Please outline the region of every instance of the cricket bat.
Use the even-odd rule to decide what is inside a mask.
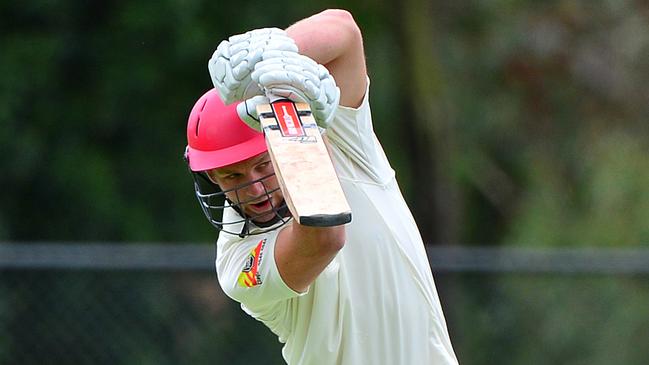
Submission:
[[[326,227],[342,225],[351,221],[351,210],[346,199],[324,142],[308,104],[304,103],[295,103],[287,99],[280,99],[268,104],[258,105],[257,110],[273,166],[286,203],[294,218],[301,225],[320,227]]]

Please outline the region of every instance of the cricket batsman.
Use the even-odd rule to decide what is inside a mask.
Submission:
[[[424,246],[416,224],[403,198],[391,167],[373,131],[367,73],[361,32],[349,11],[327,10],[297,22],[284,30],[274,28],[258,29],[230,37],[219,44],[207,66],[215,87],[200,98],[191,111],[187,128],[188,145],[184,154],[193,176],[196,195],[207,218],[218,230],[216,268],[220,285],[228,296],[240,303],[244,311],[267,326],[284,345],[282,355],[287,363],[293,365],[414,365],[457,364]],[[328,143],[331,157],[353,216],[352,223],[331,227],[310,227],[297,224],[288,211],[261,132],[255,106],[269,101],[268,94],[308,103]]]

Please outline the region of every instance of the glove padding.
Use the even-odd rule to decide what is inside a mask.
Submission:
[[[261,131],[261,126],[259,117],[257,111],[257,106],[261,104],[269,104],[270,102],[267,96],[257,95],[242,102],[236,105],[236,109],[239,116],[248,126],[256,130]]]
[[[340,91],[336,84],[334,79],[326,68],[306,56],[290,52],[269,51],[265,53],[265,59],[257,63],[254,71],[251,75],[252,80],[259,84],[270,98],[281,97],[294,101],[308,103],[318,125],[324,128],[329,124],[340,101]]]
[[[208,63],[208,69],[212,80],[222,99],[226,104],[247,99],[255,95],[263,95],[262,91],[257,84],[252,82],[250,75],[257,63],[267,57],[263,56],[268,50],[283,51],[297,54],[298,48],[293,39],[288,36],[285,31],[277,28],[263,28],[232,36],[227,40],[221,41]]]

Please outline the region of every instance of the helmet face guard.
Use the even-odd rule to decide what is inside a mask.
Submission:
[[[210,223],[220,231],[242,237],[269,232],[282,226],[290,220],[291,216],[284,200],[277,206],[272,203],[271,195],[278,191],[279,187],[269,189],[267,180],[274,177],[274,173],[262,177],[258,179],[235,187],[229,190],[221,190],[219,186],[210,180],[205,172],[191,172],[194,179],[195,193],[203,212]],[[266,199],[271,203],[271,207],[268,211],[255,215],[246,214],[243,208],[246,204],[259,200],[261,198]],[[239,191],[257,183],[261,183],[265,190],[261,195],[245,199],[239,199]],[[273,214],[272,219],[260,223],[257,219]],[[229,199],[227,195],[232,195],[232,192],[237,199]],[[235,218],[225,222],[224,217]],[[235,212],[228,212],[231,208]]]

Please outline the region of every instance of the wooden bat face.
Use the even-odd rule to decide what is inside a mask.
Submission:
[[[341,225],[351,221],[351,210],[346,200],[318,127],[307,104],[303,103],[296,104],[289,100],[281,99],[270,104],[260,105],[257,109],[277,178],[287,204],[294,218],[302,225],[323,227]]]

